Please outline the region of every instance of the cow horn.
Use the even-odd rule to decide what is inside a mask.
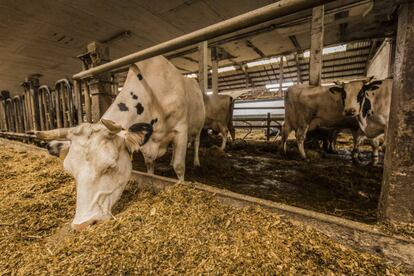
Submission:
[[[59,128],[61,129],[57,129],[45,131],[36,131],[35,133],[36,137],[41,139],[48,140],[52,140],[67,139],[67,136],[70,129],[68,128]]]
[[[122,126],[110,120],[104,119],[102,117],[101,121],[104,126],[111,132],[115,134],[119,133],[122,130]]]

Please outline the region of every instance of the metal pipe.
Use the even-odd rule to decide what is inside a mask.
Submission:
[[[82,82],[79,80],[74,80],[74,93],[76,101],[76,105],[75,103],[77,114],[77,124],[79,124],[83,123],[83,118],[82,99]]]
[[[159,44],[115,60],[87,70],[74,75],[72,79],[81,79],[94,76],[101,73],[117,68],[128,65],[135,62],[146,59],[191,45],[222,35],[236,31],[250,26],[255,25],[283,16],[335,1],[335,0],[282,0],[277,2],[235,17],[229,19],[179,37]]]
[[[88,80],[85,80],[84,83],[84,88],[85,86],[84,92],[85,110],[85,112],[86,122],[91,123],[92,121],[92,114],[91,112],[92,108],[91,101],[91,97],[90,93],[89,84]]]
[[[61,79],[57,81],[56,80],[55,87],[56,91],[58,91],[58,95],[60,95],[62,107],[61,108],[63,116],[63,126],[66,127],[70,126],[71,128],[74,124],[73,103],[74,102],[72,90],[72,86],[68,79]]]
[[[46,124],[47,126],[46,117],[46,113],[47,111],[45,107],[44,91],[45,85],[43,85],[38,88],[38,94],[37,94],[39,106],[40,127],[41,130],[46,130]]]

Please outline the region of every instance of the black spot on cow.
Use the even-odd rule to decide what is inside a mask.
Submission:
[[[362,114],[365,119],[370,113],[371,107],[371,103],[369,99],[367,98],[365,98],[365,99],[362,110]]]
[[[138,98],[139,97],[132,92],[130,92],[131,95],[134,100],[137,100]]]
[[[141,80],[143,79],[143,77],[140,73],[138,74],[137,75],[138,79]]]
[[[126,104],[121,102],[121,103],[118,104],[118,107],[120,111],[124,112],[129,110],[129,109]]]
[[[357,102],[361,105],[363,101],[364,97],[365,99],[366,89],[364,88],[362,88],[359,92],[357,96]]]
[[[142,104],[141,103],[137,103],[135,107],[137,110],[137,114],[140,115],[144,112],[144,108]]]
[[[379,88],[382,83],[382,81],[374,81],[370,83],[363,86],[359,92],[357,96],[357,101],[362,108],[363,117],[367,117],[367,115],[371,115],[372,114],[371,109],[371,103],[367,97],[366,98],[368,91],[373,91],[379,89]],[[371,93],[374,94],[374,92]]]
[[[153,128],[152,124],[144,123],[135,123],[137,124],[133,124],[129,129],[130,132],[135,132],[133,133],[142,132],[144,133],[144,139],[142,143],[140,145],[142,146],[146,144],[151,136],[153,132]]]

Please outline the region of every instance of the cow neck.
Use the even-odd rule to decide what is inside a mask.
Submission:
[[[125,129],[127,129],[132,125],[138,123],[144,123],[149,124],[155,120],[159,120],[162,113],[161,110],[160,105],[151,88],[148,84],[138,66],[134,64],[130,68],[124,86],[108,110],[103,116],[103,118],[111,120],[120,125]]]

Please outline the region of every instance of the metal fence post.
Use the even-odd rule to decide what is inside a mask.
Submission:
[[[266,136],[268,142],[270,139],[270,133],[271,117],[271,113],[267,113],[267,127]]]

